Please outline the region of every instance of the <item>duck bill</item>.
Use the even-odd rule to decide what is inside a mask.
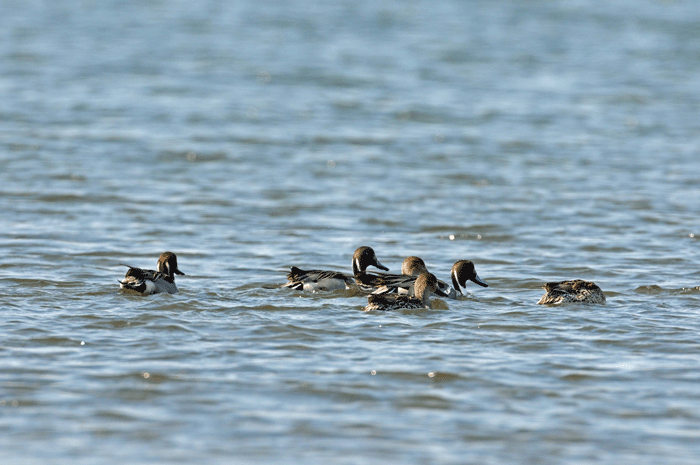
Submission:
[[[488,284],[479,278],[479,276],[475,274],[473,278],[471,280],[475,283],[483,287],[488,287]]]
[[[185,275],[186,274],[180,271],[180,270],[176,268],[174,271],[175,274],[181,275]]]
[[[377,260],[375,260],[374,266],[379,269],[383,270],[384,271],[389,271],[389,268],[383,265]]]

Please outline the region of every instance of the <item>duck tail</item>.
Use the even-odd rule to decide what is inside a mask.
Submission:
[[[289,280],[291,281],[284,284],[279,288],[290,288],[294,290],[303,290],[303,282],[299,281]]]
[[[122,280],[116,280],[120,283],[121,289],[130,290],[136,291],[141,293],[145,292],[147,288],[147,284],[143,280],[135,279],[131,278]]]
[[[302,275],[306,273],[302,270],[294,266],[292,266],[290,271],[287,275],[287,279],[290,281],[295,281]]]

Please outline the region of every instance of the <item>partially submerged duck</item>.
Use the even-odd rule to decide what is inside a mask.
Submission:
[[[402,266],[402,270],[404,276],[396,275],[393,281],[387,280],[380,286],[376,288],[373,293],[380,294],[395,292],[413,294],[414,290],[413,286],[419,274],[427,271],[423,260],[417,257],[408,257]],[[482,280],[477,274],[473,263],[468,260],[458,260],[453,266],[451,270],[451,278],[453,287],[438,279],[438,289],[444,293],[447,298],[456,299],[458,295],[463,295],[462,288],[466,286],[466,281],[469,280],[483,287],[488,287],[488,284]],[[423,264],[421,269],[419,264]],[[387,276],[383,274],[379,276]]]
[[[414,282],[415,296],[411,296],[407,294],[372,294],[368,296],[368,304],[363,310],[370,311],[379,310],[383,311],[395,309],[412,309],[431,308],[430,296],[434,293],[445,296],[443,292],[439,289],[436,277],[432,274],[428,272],[423,272]]]
[[[147,270],[126,265],[129,269],[126,274],[124,280],[117,280],[120,284],[120,289],[131,290],[146,295],[161,293],[166,293],[173,294],[178,292],[174,277],[175,274],[184,275],[178,268],[176,255],[171,252],[165,252],[160,255],[157,264],[157,270]]]
[[[488,287],[488,284],[481,279],[476,272],[474,264],[469,260],[458,260],[453,266],[451,272],[451,279],[455,290],[461,295],[464,295],[461,288],[465,287],[467,280],[469,280],[483,287]]]
[[[402,274],[376,273],[378,274],[360,273],[355,275],[356,282],[361,289],[369,293],[380,294],[398,292],[413,294],[413,288],[416,278],[421,274],[428,271],[426,266],[423,260],[416,256],[408,256],[402,264]]]
[[[566,302],[578,302],[596,304],[605,304],[606,300],[605,296],[600,288],[592,282],[577,279],[575,280],[556,282],[552,282],[545,284],[544,288],[546,292],[536,304],[558,304]]]
[[[378,260],[374,251],[371,247],[363,246],[357,249],[354,253],[352,263],[353,277],[340,272],[321,270],[303,270],[294,266],[291,267],[291,271],[287,275],[288,282],[281,287],[298,290],[317,291],[329,291],[341,289],[347,289],[355,283],[354,276],[363,274],[370,265],[382,270],[388,271],[388,268],[381,264]]]

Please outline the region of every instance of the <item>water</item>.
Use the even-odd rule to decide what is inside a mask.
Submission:
[[[0,307],[0,455],[5,463],[388,463],[696,463],[700,457],[698,235],[700,11],[692,1],[538,2],[303,2],[153,2],[8,1],[0,3]],[[384,264],[397,272],[405,255],[419,255],[442,280],[456,259],[472,259],[489,289],[470,285],[467,298],[437,302],[435,311],[362,313],[366,299],[357,293],[306,294],[279,288],[290,265],[348,270],[353,250],[371,244]],[[176,251],[184,277],[178,277],[180,294],[139,297],[117,291],[124,263],[151,268],[162,250]],[[573,278],[593,280],[607,293],[607,306],[536,306],[544,282]]]

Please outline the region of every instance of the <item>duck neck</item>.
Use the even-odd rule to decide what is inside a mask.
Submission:
[[[456,273],[452,273],[452,276],[451,276],[453,287],[457,293],[462,294],[461,287],[458,281]]]
[[[357,259],[353,259],[352,266],[353,274],[356,278],[357,277],[363,274],[364,274],[364,270],[361,270]]]
[[[430,295],[431,293],[426,289],[416,289],[416,291],[415,295],[421,302],[424,307],[431,307],[430,300]]]

